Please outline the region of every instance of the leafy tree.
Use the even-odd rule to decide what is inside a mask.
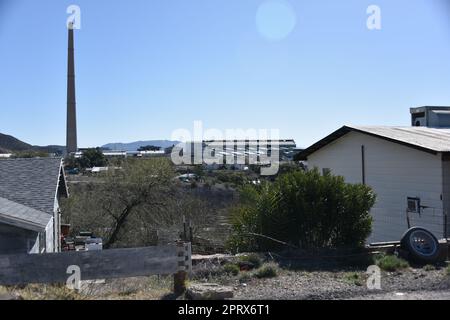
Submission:
[[[369,187],[359,184],[347,184],[342,177],[329,174],[322,175],[315,169],[305,172],[300,170],[281,175],[272,183],[265,181],[259,186],[247,185],[242,188],[241,193],[242,204],[235,209],[232,218],[233,234],[230,240],[230,245],[233,250],[268,250],[281,248],[283,243],[306,249],[332,247],[351,247],[363,245],[371,230],[372,220],[369,211],[375,202],[376,196]]]
[[[299,164],[294,162],[290,162],[288,163],[284,163],[280,164],[279,168],[278,175],[299,171],[305,169]]]
[[[72,154],[68,156],[64,159],[64,164],[66,169],[71,169],[78,168],[79,170],[79,164],[77,160],[79,159],[75,158],[73,154]]]
[[[176,145],[173,145],[164,149],[165,154],[171,154],[175,146]]]
[[[97,236],[103,238],[106,247],[135,247],[155,245],[154,233],[157,229],[160,236],[166,243],[178,239],[183,229],[183,216],[193,223],[194,234],[205,239],[209,238],[207,228],[217,223],[217,217],[227,215],[227,208],[233,204],[234,199],[231,194],[226,194],[222,191],[206,191],[188,188],[181,186],[173,179],[176,175],[169,159],[163,158],[152,158],[148,159],[125,159],[121,164],[121,170],[109,171],[104,175],[92,177],[89,183],[71,185],[71,196],[61,201],[64,223],[70,223],[72,227],[72,234],[76,235],[80,231],[91,231]],[[225,235],[214,233],[213,237],[214,243],[222,241]]]
[[[102,167],[107,166],[108,162],[102,151],[102,149],[98,148],[93,148],[83,151],[82,157],[77,158],[72,155],[68,156],[65,160],[65,168],[74,168],[83,169],[95,167]]]
[[[85,150],[82,155],[79,159],[79,165],[82,169],[96,167],[103,167],[107,165],[107,160],[102,151],[100,148],[92,148]]]
[[[168,194],[173,183],[173,171],[168,159],[153,159],[149,161],[143,160],[125,162],[122,170],[112,171],[107,177],[103,187],[103,194],[100,203],[103,210],[113,221],[105,244],[105,248],[112,247],[117,240],[121,230],[131,215],[144,205],[151,206],[164,206],[163,197]]]
[[[138,151],[157,151],[161,150],[161,147],[150,145],[146,145],[148,146],[143,146],[138,149]]]
[[[205,175],[205,171],[203,167],[203,165],[195,165],[193,169],[193,173],[196,175],[198,179],[202,180]]]

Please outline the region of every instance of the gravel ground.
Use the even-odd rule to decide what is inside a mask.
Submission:
[[[368,277],[364,268],[357,269],[334,266],[333,270],[317,268],[313,269],[292,269],[292,266],[281,268],[272,262],[271,265],[278,270],[278,274],[275,278],[259,279],[255,276],[257,271],[242,271],[234,276],[223,272],[223,265],[229,261],[236,261],[235,257],[217,255],[196,263],[191,283],[199,282],[216,283],[234,288],[234,299],[245,300],[418,300],[431,299],[435,300],[450,299],[450,277],[447,273],[445,265],[437,269],[433,267],[421,268],[409,268],[394,272],[381,272],[381,290],[369,290],[366,285]],[[94,284],[87,284],[79,294],[59,286],[32,285],[22,288],[12,288],[8,289],[0,287],[0,298],[17,297],[24,299],[120,299],[157,300],[174,298],[171,293],[173,284],[171,276],[165,277],[154,276],[111,280]]]
[[[369,290],[366,285],[367,277],[364,271],[349,272],[335,271],[337,272],[325,271],[306,272],[290,271],[282,271],[278,277],[270,279],[252,279],[245,284],[237,285],[235,289],[235,299],[292,300],[312,299],[316,300],[331,299],[450,299],[450,277],[446,275],[445,269],[425,271],[424,269],[416,269],[410,268],[399,272],[387,273],[383,271],[381,279],[381,290]]]

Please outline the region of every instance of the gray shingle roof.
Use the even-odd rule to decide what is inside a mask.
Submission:
[[[16,159],[0,160],[0,197],[51,215],[53,215],[56,194],[62,159],[60,158],[33,158],[31,159]]]
[[[0,222],[1,222],[26,229],[38,232],[44,231],[46,227],[52,218],[49,214],[34,209],[9,200],[0,197]]]

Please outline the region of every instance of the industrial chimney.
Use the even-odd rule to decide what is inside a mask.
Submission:
[[[74,153],[78,151],[77,144],[77,137],[76,114],[76,107],[75,84],[75,73],[74,50],[74,28],[73,23],[68,23],[68,70],[67,93],[67,121],[66,144],[66,149],[67,154]]]

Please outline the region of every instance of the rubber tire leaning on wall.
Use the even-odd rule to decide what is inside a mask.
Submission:
[[[411,260],[420,263],[431,263],[436,262],[439,256],[440,250],[439,242],[438,241],[434,234],[424,228],[418,227],[413,227],[406,231],[401,240],[401,247],[409,253]],[[413,246],[411,242],[412,242],[412,236],[417,233],[420,233],[426,237],[428,241],[433,242],[429,244],[435,248],[431,252],[426,254],[422,252],[418,249]]]

